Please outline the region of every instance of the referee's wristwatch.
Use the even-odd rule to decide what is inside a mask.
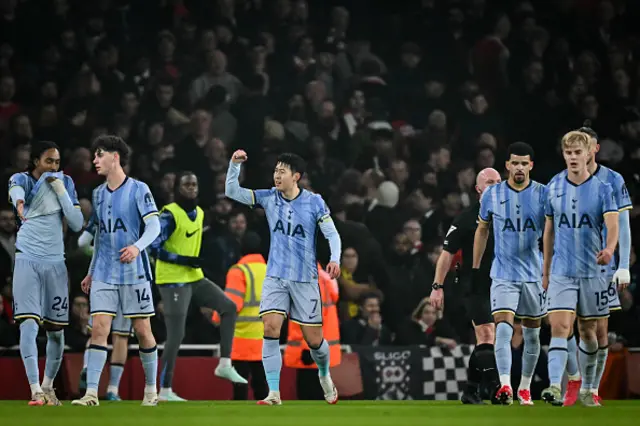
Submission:
[[[445,287],[441,284],[435,283],[432,284],[432,289],[435,290],[440,290],[444,288]]]

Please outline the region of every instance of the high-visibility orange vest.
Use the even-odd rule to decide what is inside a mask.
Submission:
[[[340,334],[337,307],[337,303],[339,296],[338,286],[337,281],[333,279],[318,265],[319,273],[319,285],[322,302],[322,325],[323,335],[329,346],[330,350],[330,366],[332,367],[340,364],[341,360]],[[302,330],[299,324],[289,321],[288,332],[288,340],[284,355],[284,365],[291,368],[316,368],[316,364],[306,365],[302,361],[302,355],[304,350],[310,350],[303,337]]]
[[[258,361],[262,360],[263,325],[259,315],[259,309],[263,282],[266,275],[266,262],[261,254],[250,254],[241,258],[238,263],[229,269],[226,279],[225,293],[236,305],[238,315],[234,332],[233,346],[230,359],[238,361]],[[212,318],[213,323],[218,323],[220,319],[219,313],[214,312]]]

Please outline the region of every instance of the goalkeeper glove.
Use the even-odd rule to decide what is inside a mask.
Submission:
[[[630,283],[630,271],[627,269],[618,269],[615,273],[612,280],[616,285],[620,285],[621,284],[625,285]]]

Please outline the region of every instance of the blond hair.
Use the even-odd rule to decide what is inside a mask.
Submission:
[[[578,145],[588,150],[591,146],[591,136],[583,132],[577,131],[571,131],[564,135],[561,142],[561,146],[563,150],[573,146]]]

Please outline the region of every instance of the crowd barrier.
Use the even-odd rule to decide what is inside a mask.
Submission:
[[[332,376],[342,397],[354,399],[406,400],[411,399],[434,400],[454,400],[459,398],[462,387],[466,381],[466,364],[474,346],[460,345],[452,351],[414,346],[404,347],[377,347],[343,346],[343,360],[340,366],[332,368]],[[176,366],[173,389],[180,395],[189,400],[230,400],[233,386],[227,381],[215,377],[214,372],[218,362],[219,345],[183,345]],[[610,353],[600,389],[600,395],[605,399],[640,398],[640,347]],[[0,354],[0,399],[28,399],[31,394],[25,377],[23,364],[16,349],[11,349]],[[77,396],[79,379],[84,357],[79,353],[67,353],[55,384],[59,397],[67,399]],[[137,354],[138,345],[133,345],[121,381],[120,392],[123,399],[141,400],[144,386],[144,373]],[[296,383],[296,370],[283,367],[280,383],[282,398],[286,400],[297,400]],[[108,366],[101,378],[99,394],[104,396],[108,381]],[[44,372],[44,358],[40,358],[40,373]]]

